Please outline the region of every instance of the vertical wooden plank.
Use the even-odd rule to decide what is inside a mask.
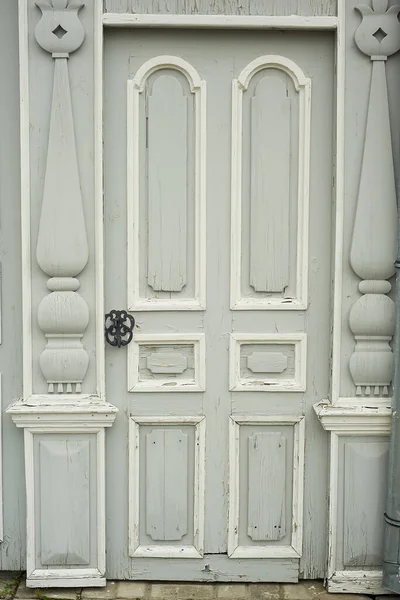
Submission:
[[[187,493],[188,489],[188,444],[187,435],[181,430],[154,429],[146,435],[146,533],[155,541],[178,541],[187,533],[188,511]]]
[[[86,440],[43,440],[39,442],[40,498],[40,506],[36,508],[40,512],[41,539],[41,561],[43,565],[88,565],[90,561],[90,500],[89,496],[90,474],[90,442]]]
[[[387,469],[388,441],[369,442],[361,441],[347,442],[344,447],[345,466],[344,483],[344,502],[343,513],[344,517],[343,562],[345,567],[377,567],[381,565],[384,524],[383,515],[385,508],[385,491],[387,487]]]
[[[290,173],[290,103],[285,83],[277,77],[265,76],[257,85],[254,96],[251,100],[251,188],[250,285],[258,292],[283,292],[289,283],[289,233]]]
[[[187,101],[181,83],[174,76],[160,76],[154,83],[148,99],[148,248],[148,284],[156,291],[180,292],[186,283],[187,237],[187,157],[188,153],[187,142],[188,138],[187,123]]]
[[[287,468],[286,461],[286,439],[278,432],[267,432],[263,433],[256,433],[249,437],[248,444],[248,456],[249,468],[248,477],[249,484],[248,501],[248,535],[254,541],[274,541],[282,539],[286,532],[286,513],[285,506],[286,502],[285,485]]]

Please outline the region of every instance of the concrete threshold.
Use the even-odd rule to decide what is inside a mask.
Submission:
[[[26,588],[24,581],[20,578],[19,585],[15,587],[14,593],[9,595],[0,593],[0,597],[9,600],[135,600],[369,600],[375,596],[347,594],[328,594],[321,581],[305,581],[295,584],[241,584],[211,583],[207,584],[191,583],[172,583],[120,581],[108,581],[106,587],[102,588],[34,589]],[[393,600],[400,596],[378,596],[379,600]],[[12,590],[12,586],[6,584],[5,591]]]

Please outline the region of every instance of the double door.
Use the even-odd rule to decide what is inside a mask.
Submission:
[[[104,138],[106,260],[106,309],[127,309],[136,319],[134,339],[126,348],[106,348],[107,397],[120,411],[107,440],[107,576],[115,579],[296,581],[299,575],[321,577],[324,573],[326,534],[327,447],[325,436],[312,414],[312,405],[328,395],[332,176],[333,40],[327,33],[112,29],[105,31]]]

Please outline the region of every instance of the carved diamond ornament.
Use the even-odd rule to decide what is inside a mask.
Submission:
[[[382,28],[379,28],[373,35],[378,41],[380,43],[388,36]]]
[[[62,39],[67,32],[61,25],[58,25],[53,31],[53,33],[58,39]]]

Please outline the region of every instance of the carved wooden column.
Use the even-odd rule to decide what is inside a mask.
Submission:
[[[69,81],[68,64],[69,54],[79,48],[84,40],[85,32],[77,13],[83,5],[82,0],[52,0],[52,5],[45,0],[37,0],[36,4],[43,12],[35,31],[36,40],[42,48],[52,54],[54,61],[54,80],[47,159],[42,207],[37,246],[37,260],[40,267],[49,277],[47,284],[50,293],[41,302],[38,311],[38,322],[47,339],[47,344],[40,358],[40,366],[48,384],[48,392],[66,393],[81,392],[81,385],[87,371],[89,358],[80,341],[89,322],[89,309],[84,299],[78,294],[79,282],[76,277],[86,266],[88,259],[88,250],[81,194]]]
[[[39,83],[32,76],[30,90],[22,106],[24,143],[31,153],[22,164],[23,180],[27,182],[21,207],[22,232],[29,235],[36,223],[31,215],[31,201],[41,203],[36,252],[37,263],[47,277],[48,294],[42,297],[43,277],[32,265],[31,244],[27,243],[23,255],[25,279],[25,304],[24,343],[31,350],[24,357],[24,397],[7,409],[17,427],[24,428],[27,531],[26,566],[28,587],[80,587],[105,585],[105,430],[113,424],[118,409],[104,401],[102,361],[96,356],[96,381],[82,390],[89,362],[103,341],[101,329],[95,344],[89,342],[87,352],[82,341],[89,322],[89,306],[79,291],[79,276],[85,268],[90,269],[87,279],[90,294],[96,293],[96,307],[102,306],[101,289],[95,289],[94,277],[101,277],[98,256],[92,256],[89,266],[89,246],[84,215],[84,205],[88,215],[99,214],[99,207],[91,194],[82,195],[81,182],[94,178],[88,162],[85,170],[80,174],[70,89],[69,56],[87,42],[76,57],[82,60],[78,73],[87,73],[84,83],[89,96],[92,90],[90,66],[93,35],[86,42],[84,29],[80,20],[80,9],[86,10],[86,22],[97,26],[99,17],[99,0],[87,0],[87,6],[79,0],[20,0],[20,60],[32,74],[48,60],[54,64],[52,86],[46,77]],[[43,94],[52,95],[48,139],[32,134],[43,115],[37,114]],[[44,349],[34,343],[31,322],[37,315],[39,326],[47,341]],[[85,144],[79,139],[81,156],[90,153],[96,146],[96,139],[85,139]],[[81,97],[82,108],[93,110],[93,123],[99,118],[89,99]],[[41,148],[47,143],[46,163],[42,173]],[[34,196],[40,180],[44,181],[42,198]],[[43,393],[38,364],[47,383],[47,392]],[[96,220],[95,228],[97,239],[102,238],[102,231]],[[41,47],[46,53],[37,48],[36,41]],[[91,319],[97,317],[92,309]],[[35,3],[40,10],[32,10]]]
[[[385,65],[385,60],[400,49],[400,24],[397,18],[400,6],[393,6],[388,9],[388,0],[372,0],[372,8],[363,4],[357,8],[363,17],[355,35],[356,44],[363,53],[369,56],[372,62],[372,74],[360,182],[350,257],[350,263],[354,271],[362,280],[359,284],[360,297],[350,311],[349,324],[356,341],[356,346],[349,365],[351,374],[355,384],[357,396],[388,396],[392,378],[393,366],[393,354],[390,346],[395,326],[395,304],[387,295],[391,289],[390,279],[395,273],[397,218],[396,196]]]

